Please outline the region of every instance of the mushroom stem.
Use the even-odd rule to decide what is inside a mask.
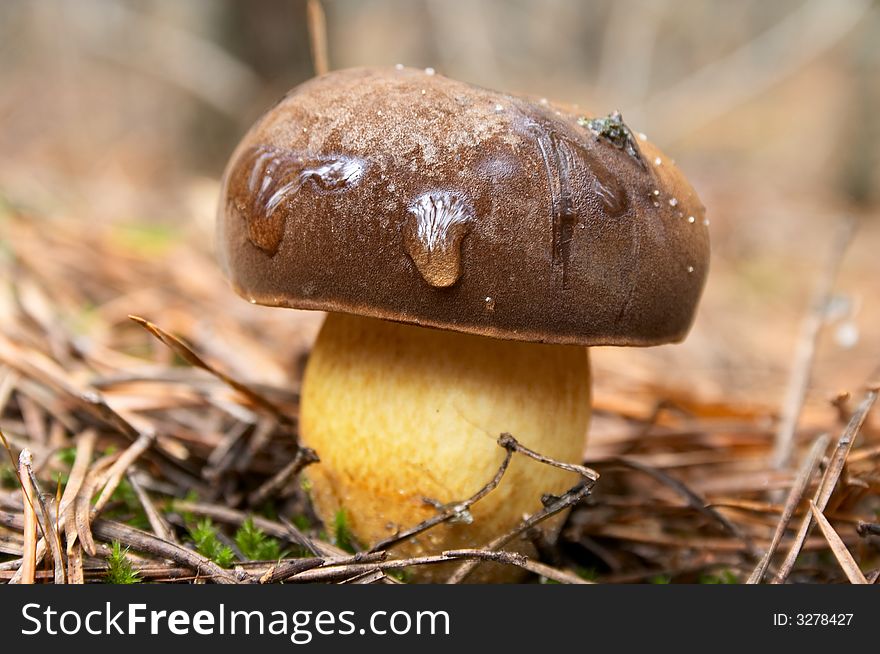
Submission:
[[[303,441],[318,452],[321,461],[307,470],[316,511],[330,525],[339,511],[344,511],[352,534],[367,548],[434,515],[436,505],[466,500],[494,477],[506,453],[496,442],[500,434],[508,431],[527,447],[560,461],[581,461],[590,414],[590,377],[587,350],[583,347],[526,343],[394,323],[378,319],[332,313],[327,316],[306,368],[301,397],[300,428]],[[542,494],[560,494],[577,482],[577,475],[515,455],[500,484],[456,521],[447,522],[394,546],[395,553],[410,556],[481,546],[516,526],[524,515],[540,510]],[[484,581],[510,578],[508,569],[484,563],[472,580]],[[440,581],[450,569],[423,567],[417,574],[420,581]],[[551,534],[558,529],[559,519],[544,527]]]

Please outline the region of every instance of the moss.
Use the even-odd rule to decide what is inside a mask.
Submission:
[[[647,168],[636,141],[631,130],[624,122],[619,112],[614,112],[605,117],[589,119],[585,117],[578,118],[578,124],[592,132],[598,138],[606,140],[618,149],[623,150],[637,161],[642,168]]]
[[[333,535],[334,544],[344,550],[350,553],[355,553],[359,549],[357,541],[350,529],[348,518],[345,509],[339,509],[334,516]]]
[[[255,526],[252,518],[248,518],[236,532],[234,540],[241,553],[249,560],[278,560],[284,556],[278,540],[268,537],[262,530]]]
[[[223,544],[219,539],[217,529],[209,518],[204,518],[194,525],[189,527],[189,532],[198,553],[213,561],[221,567],[228,568],[232,566],[235,561],[235,555],[231,548]]]
[[[112,584],[127,585],[138,583],[141,581],[139,574],[135,571],[127,557],[128,548],[123,549],[121,545],[117,540],[112,543],[111,553],[107,560],[108,565],[106,574],[105,583]]]
[[[700,576],[699,581],[700,584],[736,584],[740,583],[738,578],[735,573],[730,570],[722,570],[717,574],[704,574]]]
[[[671,577],[668,575],[658,575],[651,577],[648,581],[652,584],[671,584]]]

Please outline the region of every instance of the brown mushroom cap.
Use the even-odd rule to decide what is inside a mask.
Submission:
[[[682,339],[690,327],[708,270],[709,242],[702,203],[679,170],[649,142],[631,132],[617,115],[595,120],[548,104],[482,89],[421,70],[400,67],[389,69],[353,69],[329,73],[297,87],[257,122],[237,148],[226,171],[218,214],[218,243],[221,260],[236,290],[253,302],[275,306],[343,312],[508,339],[588,345],[652,345]]]

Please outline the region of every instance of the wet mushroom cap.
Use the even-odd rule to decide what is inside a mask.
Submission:
[[[399,67],[387,69],[352,69],[330,73],[296,87],[256,123],[232,156],[224,178],[218,221],[220,258],[235,288],[243,296],[259,304],[349,313],[500,338],[578,345],[651,345],[681,340],[690,327],[708,270],[709,241],[702,203],[674,163],[640,135],[633,133],[617,115],[593,118],[550,105],[479,88],[421,70]]]

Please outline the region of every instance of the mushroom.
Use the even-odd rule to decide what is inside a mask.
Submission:
[[[233,154],[225,174],[218,214],[219,259],[237,292],[256,304],[328,311],[303,376],[299,423],[301,437],[322,459],[306,471],[316,512],[327,522],[344,510],[352,534],[367,547],[433,516],[437,505],[466,499],[492,479],[505,454],[495,441],[506,431],[527,447],[560,461],[581,460],[590,416],[590,377],[587,347],[603,345],[649,346],[683,339],[691,324],[707,273],[709,244],[703,205],[677,167],[641,135],[634,135],[617,113],[597,119],[554,105],[490,91],[425,71],[398,66],[391,69],[352,69],[330,73],[296,87],[254,125]],[[543,494],[560,494],[577,482],[572,473],[516,455],[498,487],[457,518],[396,545],[400,556],[482,546],[540,508]],[[476,580],[510,578],[497,564],[481,564]],[[449,573],[448,568],[422,566],[416,578],[435,582]],[[548,538],[558,531],[561,515],[543,525]],[[526,542],[513,545],[528,553]]]

